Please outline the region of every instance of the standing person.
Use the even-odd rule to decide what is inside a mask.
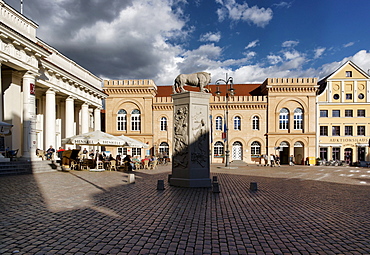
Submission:
[[[277,155],[275,155],[275,163],[279,168],[280,166],[280,157]]]
[[[264,162],[264,166],[269,166],[269,164],[268,161],[269,163],[268,155],[266,154],[263,155]]]
[[[289,160],[289,164],[290,166],[294,166],[294,159],[293,155],[290,155]]]
[[[270,165],[271,167],[275,166],[275,158],[273,154],[270,154]]]
[[[127,170],[129,171],[133,171],[131,170],[135,169],[135,167],[131,159],[131,155],[126,155],[126,156],[123,160],[126,165],[128,168]]]

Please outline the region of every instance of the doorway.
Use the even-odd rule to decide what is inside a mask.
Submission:
[[[365,161],[365,154],[366,156],[365,151],[365,147],[358,147],[358,161]]]
[[[302,142],[297,141],[294,145],[294,155],[296,164],[299,164],[304,165],[304,146]]]
[[[284,141],[285,142],[281,142],[279,146],[280,148],[280,163],[283,164],[289,164],[289,143],[288,143]]]
[[[344,151],[344,159],[346,164],[351,165],[352,163],[352,159],[353,161],[352,156],[353,156],[352,152],[352,148],[346,148]]]
[[[239,142],[234,142],[232,146],[232,160],[242,160],[242,144]]]

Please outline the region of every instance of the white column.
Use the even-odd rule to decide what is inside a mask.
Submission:
[[[65,135],[66,137],[70,137],[74,135],[74,99],[73,97],[69,97],[66,99],[65,110]]]
[[[4,116],[3,109],[4,109],[3,102],[4,102],[3,98],[2,83],[2,78],[1,80],[2,74],[2,64],[0,60],[0,121],[3,121],[4,120]]]
[[[94,128],[95,132],[97,130],[101,130],[101,115],[100,117],[101,112],[100,108],[95,108],[94,111]]]
[[[84,103],[81,107],[81,133],[85,133],[89,132],[89,108],[88,104]]]
[[[23,157],[32,159],[36,157],[36,134],[35,130],[36,118],[36,109],[35,102],[36,104],[35,93],[35,74],[30,72],[26,72],[23,77],[23,82],[22,86],[23,92],[23,153],[22,155]]]
[[[55,145],[56,134],[55,129],[56,111],[55,102],[56,104],[55,95],[55,90],[51,89],[50,89],[46,91],[46,96],[45,117],[45,128],[44,126],[45,138],[44,149],[48,149],[51,144],[55,149],[56,143]]]

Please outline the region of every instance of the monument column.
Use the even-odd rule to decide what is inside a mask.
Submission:
[[[66,99],[65,116],[65,137],[70,137],[74,135],[74,98],[70,96]]]
[[[36,158],[36,134],[35,130],[36,124],[36,110],[35,87],[35,79],[36,75],[31,72],[26,72],[23,76],[22,91],[23,89],[23,151],[22,156],[29,159]]]
[[[172,175],[170,181],[171,185],[183,187],[211,187],[210,169],[209,122],[209,101],[211,94],[200,92],[184,92],[173,95],[174,109],[174,124],[173,149]]]
[[[84,103],[81,107],[81,132],[82,134],[90,132],[89,131],[89,115],[88,104]]]
[[[55,125],[56,119],[56,109],[55,90],[50,88],[46,91],[45,110],[45,136],[44,149],[48,149],[51,144],[54,148],[56,150],[56,131]]]

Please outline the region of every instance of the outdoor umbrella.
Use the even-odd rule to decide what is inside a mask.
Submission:
[[[125,147],[138,148],[148,148],[149,146],[147,144],[134,139],[123,135],[119,136],[122,140],[123,141],[127,144]]]
[[[65,144],[85,145],[96,146],[105,146],[124,147],[128,145],[128,144],[118,136],[111,135],[106,133],[99,130],[91,132],[82,134],[62,139],[62,143]]]

